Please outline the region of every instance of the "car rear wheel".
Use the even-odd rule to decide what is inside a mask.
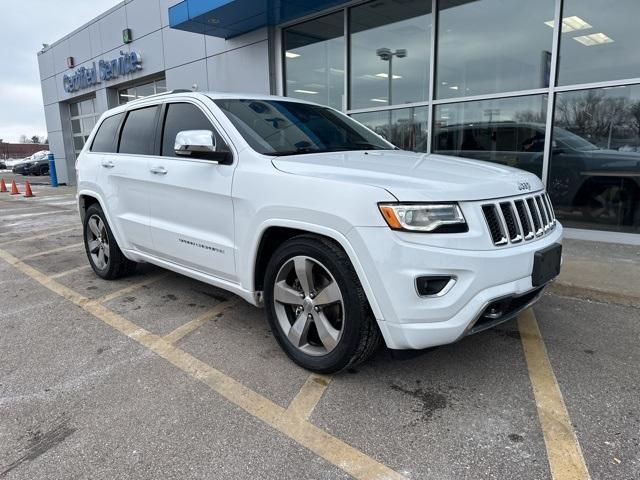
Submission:
[[[91,266],[95,273],[102,278],[107,280],[116,279],[133,273],[137,264],[126,258],[120,249],[107,222],[103,212],[99,205],[93,204],[87,209],[84,221],[84,240],[86,253]]]
[[[304,235],[291,239],[278,248],[270,260],[266,270],[264,292],[268,318],[273,333],[281,347],[294,362],[309,370],[320,373],[333,373],[364,361],[373,353],[380,342],[380,332],[371,312],[360,282],[347,255],[337,244],[319,237]]]

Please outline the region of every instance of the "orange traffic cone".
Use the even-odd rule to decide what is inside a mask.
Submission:
[[[29,180],[25,181],[25,190],[24,197],[28,198],[33,197],[35,197],[34,193],[33,195],[29,182],[27,181]]]
[[[0,180],[0,193],[8,192],[5,182],[3,178],[1,179]]]
[[[11,189],[10,195],[16,195],[20,193],[15,182],[15,180],[12,180]]]

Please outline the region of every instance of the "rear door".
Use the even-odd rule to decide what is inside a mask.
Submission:
[[[234,220],[231,194],[233,174],[236,165],[221,165],[211,160],[177,157],[174,152],[175,139],[178,132],[188,130],[211,130],[215,134],[217,150],[229,149],[230,142],[223,135],[214,117],[205,105],[197,100],[182,99],[178,102],[167,103],[162,110],[160,155],[150,159],[149,169],[152,173],[149,183],[150,227],[155,255],[166,260],[230,281],[236,281],[234,241]]]
[[[134,109],[127,112],[119,134],[117,154],[105,154],[101,160],[101,177],[98,182],[102,185],[110,218],[124,243],[121,247],[146,252],[153,250],[149,225],[149,208],[148,185],[150,174],[148,165],[150,156],[156,151],[156,134],[160,111],[160,105],[154,105]]]

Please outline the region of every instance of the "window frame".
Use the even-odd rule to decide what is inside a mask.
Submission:
[[[542,180],[546,187],[548,180],[552,149],[552,134],[554,125],[557,93],[588,90],[596,88],[640,85],[640,77],[588,83],[559,85],[559,70],[562,29],[555,27],[553,31],[549,79],[549,86],[530,90],[523,90],[448,99],[435,99],[435,85],[438,42],[436,33],[439,27],[438,0],[424,0],[431,1],[433,15],[429,80],[429,97],[427,101],[399,105],[352,109],[348,108],[350,101],[350,79],[351,73],[349,57],[350,41],[349,17],[351,8],[374,0],[354,0],[345,4],[307,15],[292,21],[285,22],[277,26],[274,45],[274,66],[276,82],[276,94],[284,96],[286,82],[284,63],[284,46],[283,29],[342,10],[345,23],[344,31],[345,39],[345,102],[341,112],[350,115],[356,113],[386,112],[404,108],[426,106],[428,110],[427,135],[428,133],[427,154],[432,153],[437,140],[434,135],[435,127],[434,123],[435,107],[442,104],[455,104],[473,101],[546,94],[548,99],[545,127],[546,139],[543,155]],[[576,238],[592,238],[596,240],[606,237],[611,240],[640,245],[640,234],[617,233],[613,231],[604,232],[588,229],[565,229]],[[556,26],[560,25],[566,0],[555,0],[554,14],[552,20]]]
[[[158,123],[161,110],[162,104],[158,103],[153,103],[149,104],[136,106],[137,107],[124,110],[126,114],[119,127],[117,146],[116,153],[119,155],[142,156],[150,157],[151,156],[157,156],[158,148]],[[123,131],[127,121],[131,113],[146,108],[157,108],[154,120],[153,132],[152,153],[149,154],[120,152]]]
[[[218,164],[217,160],[212,160],[204,158],[197,158],[169,156],[162,155],[162,142],[164,135],[164,126],[169,105],[173,103],[187,103],[194,106],[202,112],[213,128],[218,137],[223,140],[232,159],[229,163],[219,164],[225,166],[230,166],[235,165],[238,156],[235,145],[227,131],[222,126],[214,114],[209,107],[197,98],[189,97],[182,97],[172,99],[162,102],[158,119],[157,130],[156,155],[157,157],[174,161],[200,162]],[[214,100],[207,100],[212,102]]]
[[[235,155],[232,147],[233,143],[221,133],[224,130],[218,125],[214,115],[209,113],[208,110],[198,105],[193,99],[183,98],[168,101],[163,103],[161,108],[158,129],[158,147],[156,151],[158,156],[164,159],[195,161],[200,161],[210,163],[217,163],[216,160],[197,158],[182,157],[162,155],[162,149],[164,138],[165,126],[170,104],[188,104],[193,106],[199,110],[209,122],[216,137],[216,143],[219,139],[224,142],[228,152],[232,155],[234,160],[231,164],[235,163]]]
[[[88,152],[98,154],[118,154],[119,141],[122,128],[125,119],[127,115],[127,111],[123,111],[112,114],[106,117],[94,127],[95,131],[89,147]],[[108,152],[93,150],[96,138],[100,130],[105,122],[109,119],[120,115],[121,117],[116,129],[114,137],[113,142],[114,151]]]

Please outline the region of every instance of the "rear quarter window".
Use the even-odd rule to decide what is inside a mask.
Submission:
[[[119,148],[119,153],[146,155],[154,155],[154,151],[156,124],[159,106],[155,106],[142,108],[130,111],[127,116],[121,134]]]
[[[117,136],[118,128],[125,113],[121,113],[106,118],[99,126],[90,149],[92,152],[115,153],[117,149]]]

